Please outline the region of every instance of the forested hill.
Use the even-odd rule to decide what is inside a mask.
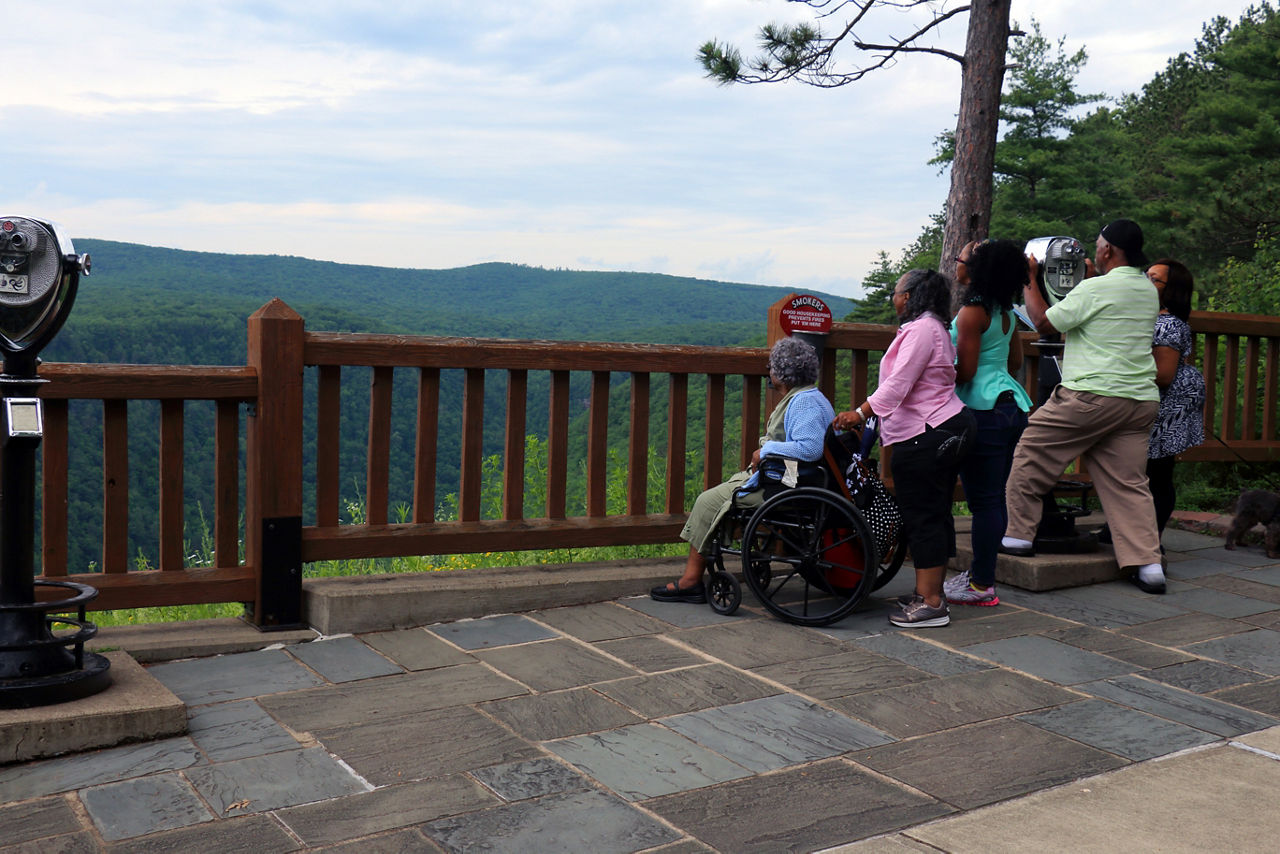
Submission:
[[[163,363],[238,363],[245,358],[245,318],[275,296],[285,301],[306,319],[308,328],[318,331],[377,332],[464,336],[730,345],[763,343],[766,308],[795,289],[738,284],[655,274],[553,270],[497,262],[444,270],[406,269],[340,264],[287,256],[202,253],[91,239],[76,239],[76,250],[93,255],[93,275],[82,279],[76,304],[63,331],[45,353],[46,360]],[[852,305],[847,299],[823,294],[837,319],[844,316]]]

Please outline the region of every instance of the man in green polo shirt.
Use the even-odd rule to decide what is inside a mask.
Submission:
[[[1158,294],[1140,268],[1146,264],[1141,227],[1122,218],[1104,226],[1096,241],[1095,270],[1102,275],[1083,280],[1055,305],[1047,305],[1033,275],[1024,292],[1028,314],[1041,334],[1066,333],[1061,384],[1032,416],[1016,450],[1006,489],[1009,522],[1001,550],[1014,554],[1029,554],[1042,511],[1042,499],[1073,459],[1083,456],[1108,520],[1118,563],[1133,572],[1131,580],[1147,593],[1165,593],[1158,528],[1145,469],[1149,432],[1160,405],[1151,340],[1159,305]]]

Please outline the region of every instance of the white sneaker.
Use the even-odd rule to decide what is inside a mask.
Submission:
[[[944,593],[950,595],[961,591],[968,588],[971,583],[971,575],[969,570],[965,570],[945,580],[943,585]]]

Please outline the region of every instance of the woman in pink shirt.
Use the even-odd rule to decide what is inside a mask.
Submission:
[[[902,509],[916,576],[915,594],[903,598],[889,619],[892,624],[906,628],[946,626],[950,619],[943,588],[947,560],[955,555],[955,534],[951,506],[960,465],[973,443],[976,427],[974,417],[955,393],[955,351],[949,332],[951,290],[949,281],[936,271],[915,269],[898,280],[892,300],[901,324],[896,337],[882,358],[878,389],[857,409],[836,415],[835,426],[844,429],[859,428],[871,414],[881,416],[880,441],[892,449],[891,466],[896,496]]]

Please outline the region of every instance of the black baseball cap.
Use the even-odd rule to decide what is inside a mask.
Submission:
[[[1143,251],[1144,238],[1142,230],[1134,221],[1126,219],[1118,219],[1108,224],[1101,229],[1101,235],[1106,241],[1124,252],[1130,266],[1145,267],[1149,261]]]

